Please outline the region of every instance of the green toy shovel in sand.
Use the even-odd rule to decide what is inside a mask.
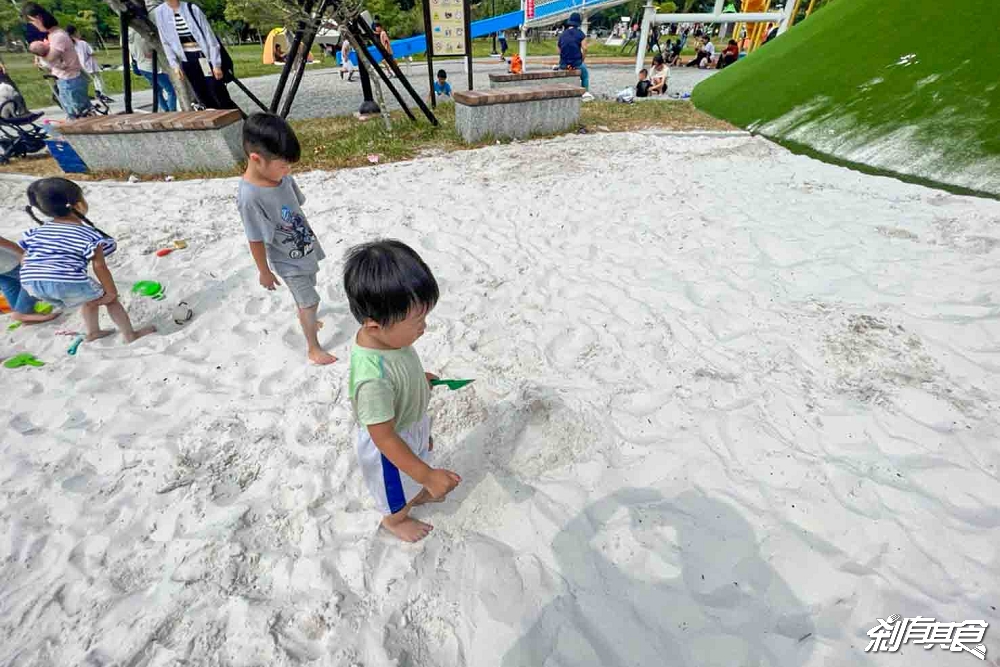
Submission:
[[[12,369],[20,368],[26,366],[37,367],[41,367],[45,365],[45,362],[40,361],[33,355],[29,353],[23,353],[14,356],[6,360],[3,365],[7,368]]]
[[[454,391],[462,388],[475,381],[472,379],[435,379],[430,381],[431,387],[440,386],[445,386],[449,389]]]
[[[132,292],[146,296],[156,300],[161,300],[165,298],[165,289],[159,282],[145,280],[136,282],[132,287]]]

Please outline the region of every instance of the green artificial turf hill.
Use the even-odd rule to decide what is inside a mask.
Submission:
[[[693,92],[693,104],[711,114],[789,145],[866,167],[1000,196],[1000,42],[996,39],[1000,18],[1000,0],[836,0],[753,54],[698,85]]]

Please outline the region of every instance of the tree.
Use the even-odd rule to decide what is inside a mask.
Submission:
[[[230,22],[239,22],[254,27],[263,32],[269,31],[275,27],[288,26],[294,23],[293,11],[284,3],[273,0],[227,0],[224,11],[224,18]]]

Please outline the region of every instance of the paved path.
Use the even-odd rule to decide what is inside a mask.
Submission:
[[[300,85],[290,118],[301,119],[351,115],[357,111],[363,98],[357,75],[351,84],[341,78],[337,69],[316,69],[307,71]],[[633,85],[635,81],[632,67],[627,65],[595,65],[590,68],[591,76],[590,91],[598,98],[614,99],[618,91]],[[684,68],[672,68],[669,95],[677,97],[688,95],[696,84],[714,72]],[[428,75],[426,62],[418,61],[401,67],[415,88],[425,99],[429,93]],[[245,80],[245,85],[266,104],[277,85],[279,73]],[[474,85],[476,89],[489,88],[488,74],[506,72],[506,66],[500,62],[478,61],[474,64]],[[466,88],[466,77],[462,61],[445,61],[435,65],[435,69],[444,68],[449,74],[449,80],[457,91]],[[247,112],[255,108],[248,98],[232,83],[229,87],[234,100]],[[148,89],[134,93],[134,105],[136,109],[151,108],[152,96]],[[543,59],[529,59],[529,69],[534,70],[548,68]],[[44,109],[48,117],[55,119],[63,117],[59,108]],[[382,88],[391,109],[399,108],[388,89]],[[113,113],[122,111],[122,95],[112,95],[119,102],[112,109]]]

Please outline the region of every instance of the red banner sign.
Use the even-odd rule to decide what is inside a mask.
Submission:
[[[535,16],[535,4],[534,0],[526,0],[526,16],[527,20],[532,20]]]

